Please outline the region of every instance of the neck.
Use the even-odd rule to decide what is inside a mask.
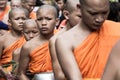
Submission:
[[[15,37],[21,37],[23,35],[22,32],[18,32],[11,30],[11,34]]]
[[[48,40],[55,34],[53,33],[51,34],[40,34],[40,37],[43,39]]]

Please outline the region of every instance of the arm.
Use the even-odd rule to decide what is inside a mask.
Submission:
[[[29,51],[24,45],[21,50],[19,63],[18,76],[20,80],[29,80],[29,79],[26,75],[26,73],[29,62],[30,58],[29,60]]]
[[[108,61],[105,68],[102,78],[102,80],[120,80],[120,79],[116,79],[118,76],[117,72],[120,71],[117,69],[120,69],[119,66],[120,68],[120,62],[119,64],[120,60],[120,42],[114,46],[112,50],[108,59]],[[120,78],[120,75],[119,76]]]
[[[55,49],[55,39],[57,39],[53,37],[50,41],[49,48],[50,50],[50,54],[51,56],[53,69],[56,80],[65,80],[65,78],[64,73],[63,73],[58,61]]]
[[[66,40],[64,40],[63,36],[61,39],[61,37],[57,39],[55,44],[56,48],[56,51],[59,62],[65,75],[67,79],[68,80],[82,80],[81,74],[76,61],[74,56],[71,44],[73,42],[70,42]]]

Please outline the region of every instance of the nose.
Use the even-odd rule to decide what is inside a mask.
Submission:
[[[104,18],[102,15],[98,15],[100,16],[97,16],[96,20],[95,18],[96,23],[103,23],[105,19]]]
[[[21,19],[18,21],[23,24],[25,20]]]
[[[47,24],[47,22],[44,18],[42,21],[42,26],[46,26]]]
[[[32,39],[34,36],[32,32],[29,34],[29,38]]]

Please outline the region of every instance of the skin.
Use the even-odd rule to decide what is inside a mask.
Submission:
[[[11,31],[3,35],[0,39],[0,44],[1,42],[0,49],[0,59],[1,59],[3,52],[3,50],[12,44],[21,37],[23,36],[22,32],[23,26],[24,21],[27,19],[27,15],[25,13],[23,8],[15,8],[17,9],[13,9],[10,13],[12,15],[8,15],[12,17],[9,18],[9,24],[11,24]]]
[[[91,3],[91,0],[82,0],[85,2],[80,4],[82,5],[78,6],[81,8],[81,12],[82,16],[80,23],[65,33],[64,33],[57,38],[56,41],[55,45],[56,49],[57,56],[60,64],[65,75],[68,80],[82,80],[81,72],[74,56],[74,49],[84,41],[88,36],[88,35],[92,33],[92,31],[96,31],[99,30],[104,21],[107,17],[109,10],[109,1],[107,0],[93,0]],[[69,65],[69,69],[68,67]]]
[[[29,78],[25,75],[28,73],[25,73],[29,70],[27,70],[29,62],[31,59],[30,60],[30,55],[31,51],[32,51],[36,48],[41,45],[41,46],[45,43],[49,41],[49,39],[53,36],[54,32],[54,28],[58,22],[56,9],[52,6],[48,5],[44,5],[40,7],[37,12],[37,22],[40,33],[39,36],[36,37],[26,43],[23,47],[21,51],[20,64],[19,68],[19,72],[18,75],[20,80],[29,80]],[[26,54],[23,54],[24,53]]]
[[[11,0],[11,5],[10,3],[11,7],[11,8],[22,7],[22,3],[21,0]]]
[[[81,18],[80,19],[81,14],[80,16],[80,9],[76,6],[79,4],[79,0],[74,0],[76,1],[70,0],[69,0],[66,2],[66,6],[64,7],[66,7],[64,11],[63,10],[64,15],[67,20],[67,22],[66,27],[61,30],[53,36],[50,40],[50,45],[49,45],[51,57],[52,57],[52,61],[53,69],[56,80],[65,80],[65,77],[62,71],[57,58],[55,47],[55,42],[57,37],[63,33],[67,31],[77,24],[77,22],[78,24]],[[73,19],[74,21],[75,22],[72,21]],[[73,10],[68,10],[71,9]]]
[[[119,50],[120,46],[120,42],[119,40],[117,44],[116,42],[116,44],[113,48],[109,56],[108,61],[105,68],[103,75],[101,80],[120,80],[120,70],[119,69],[120,65],[119,60],[120,62],[120,57],[119,59],[120,53],[119,55],[120,49]]]

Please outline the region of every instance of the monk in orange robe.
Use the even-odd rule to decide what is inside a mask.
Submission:
[[[34,19],[36,19],[36,12],[33,11],[34,8],[36,3],[36,0],[22,0],[22,6],[28,10],[29,12],[29,18]]]
[[[2,36],[1,35],[0,41],[1,45],[0,46],[0,66],[2,66],[6,65],[12,61],[12,55],[14,51],[15,50],[22,47],[22,46],[25,42],[25,40],[23,36],[22,29],[23,31],[23,24],[26,19],[28,19],[28,15],[30,14],[26,14],[26,11],[28,10],[21,8],[15,8],[10,11],[9,20],[9,24],[11,24],[11,31],[10,31]],[[10,73],[11,69],[10,72],[8,69],[7,73]]]
[[[119,32],[120,27],[120,23],[118,23],[110,21],[104,21],[106,20],[109,13],[109,0],[92,0],[92,3],[91,0],[80,0],[80,5],[77,6],[80,8],[82,17],[80,23],[68,31],[57,38],[56,43],[56,50],[58,59],[64,73],[67,79],[72,80],[80,80],[89,79],[93,80],[97,78],[98,79],[100,79],[102,75],[104,68],[110,52],[115,43],[119,40],[120,36],[120,30]],[[104,6],[105,5],[107,6]]]
[[[0,4],[1,4],[0,7],[0,21],[2,21],[7,24],[8,24],[8,14],[10,10],[10,6],[7,5],[8,0],[3,0],[5,1],[1,1]]]
[[[77,25],[77,22],[78,24],[81,18],[80,10],[78,9],[77,8],[78,3],[79,5],[79,0],[69,0],[66,2],[65,9],[63,11],[64,15],[66,19],[61,22],[60,27],[59,25],[58,31],[50,40],[50,45],[49,43],[50,48],[50,52],[52,60],[53,69],[55,78],[57,80],[61,80],[65,79],[65,77],[62,71],[57,58],[55,49],[56,47],[55,46],[55,42],[58,36],[62,35],[62,33],[64,33],[72,28],[73,28],[73,26]]]
[[[55,25],[57,25],[58,24],[57,11],[55,7],[48,5],[44,5],[40,7],[37,12],[37,21],[38,27],[40,31],[40,32],[39,36],[36,37],[27,42],[26,42],[21,51],[20,62],[19,71],[18,76],[20,80],[26,80],[30,79],[31,76],[30,75],[40,74],[45,73],[53,73],[52,68],[51,59],[49,51],[49,39],[54,35],[54,31]]]

